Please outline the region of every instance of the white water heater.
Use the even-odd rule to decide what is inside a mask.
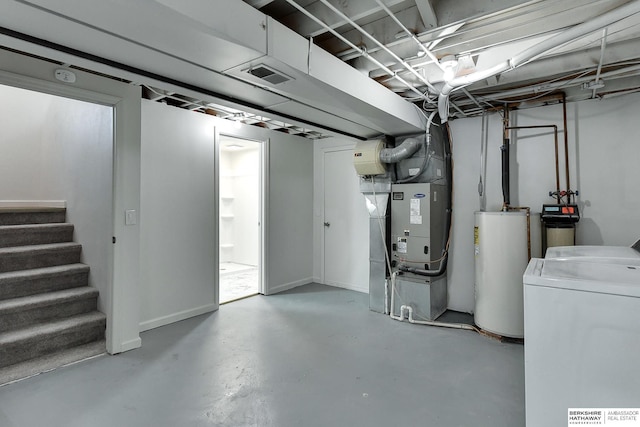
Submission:
[[[529,261],[529,242],[531,241],[532,256],[538,255],[540,250],[540,238],[539,214],[531,215],[527,225],[527,211],[512,211],[508,212],[476,212],[474,234],[475,266],[475,324],[485,331],[507,337],[524,338],[523,279],[522,278]],[[532,237],[530,241],[529,231]]]

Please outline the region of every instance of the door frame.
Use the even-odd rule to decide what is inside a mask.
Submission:
[[[67,67],[16,53],[2,53],[11,59],[8,64],[0,57],[0,84],[38,92],[113,107],[112,189],[112,204],[111,221],[112,237],[119,239],[117,244],[110,245],[107,266],[108,275],[107,294],[102,296],[107,317],[106,334],[106,346],[108,353],[113,354],[124,352],[141,346],[138,321],[139,311],[138,272],[139,226],[125,226],[125,210],[139,211],[140,135],[140,89],[75,69],[71,71],[78,76],[77,84],[65,84],[54,79],[54,70]]]
[[[357,143],[353,142],[348,142],[350,143],[340,145],[320,148],[319,152],[321,153],[318,185],[321,198],[321,217],[318,222],[317,229],[320,243],[319,254],[320,261],[319,265],[320,271],[320,283],[326,284],[325,269],[325,234],[324,230],[325,214],[325,165],[326,153],[332,152],[353,151]]]
[[[268,239],[268,173],[269,139],[259,139],[243,136],[241,128],[236,132],[226,129],[222,132],[217,125],[214,130],[215,157],[214,162],[214,203],[215,237],[214,242],[216,249],[214,257],[215,279],[215,302],[219,307],[220,265],[220,174],[221,170],[220,159],[221,137],[227,137],[259,143],[259,219],[259,267],[258,279],[259,277],[258,292],[262,295],[267,294],[268,288],[267,278],[268,254],[266,250]]]

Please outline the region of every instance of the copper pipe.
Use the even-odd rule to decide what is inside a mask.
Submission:
[[[567,119],[566,98],[566,94],[562,91],[563,116],[564,141],[565,159],[566,181],[566,188],[568,196],[567,202],[571,203],[571,191],[569,166],[568,145]]]
[[[560,204],[561,202],[560,189],[559,164],[559,150],[558,133],[558,129],[557,125],[535,125],[533,126],[518,126],[506,127],[504,128],[505,134],[505,138],[507,137],[507,133],[509,130],[526,129],[532,129],[553,128],[554,130],[555,161],[556,187],[556,195],[557,203]]]

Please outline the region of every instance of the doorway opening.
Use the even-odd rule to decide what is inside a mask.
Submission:
[[[261,279],[262,239],[261,234],[262,212],[262,142],[220,135],[219,154],[219,262],[219,304],[226,303],[261,293]]]

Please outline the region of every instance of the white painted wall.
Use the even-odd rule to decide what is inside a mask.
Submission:
[[[313,179],[313,142],[303,138],[251,126],[245,126],[241,129],[243,137],[261,140],[269,139],[267,191],[267,241],[266,252],[267,262],[266,266],[267,278],[265,293],[270,294],[313,282],[313,196],[314,192]]]
[[[186,112],[160,104],[144,101],[142,107],[141,210],[140,215],[141,243],[141,329],[145,330],[216,309],[214,288],[215,278],[215,219],[214,162],[215,152],[213,124],[208,116]]]
[[[0,85],[0,138],[0,200],[32,200],[36,201],[63,200],[67,201],[67,221],[74,224],[74,241],[83,244],[81,260],[90,266],[89,285],[96,287],[103,296],[110,285],[110,257],[112,230],[112,185],[113,115],[111,107],[95,104],[13,87]],[[99,310],[106,312],[104,298],[99,298]]]
[[[578,244],[629,246],[640,236],[640,190],[636,187],[640,177],[637,160],[640,156],[640,145],[632,137],[638,133],[637,113],[640,103],[640,95],[635,94],[599,101],[594,100],[568,104],[568,129],[571,187],[580,191],[578,200],[582,218],[577,228],[576,240]],[[473,212],[479,209],[478,184],[480,169],[481,118],[472,118],[452,121],[455,192],[454,201],[454,222],[448,278],[449,284],[449,308],[470,313],[474,308],[474,287]],[[511,204],[529,206],[538,213],[543,203],[554,203],[547,193],[555,188],[555,177],[553,153],[553,135],[545,130],[522,130],[512,140],[512,157]],[[502,143],[501,119],[496,113],[489,117],[489,133],[486,186],[487,211],[499,210],[502,204],[500,155],[499,147]],[[557,124],[562,131],[562,106],[557,105],[512,112],[512,125],[523,125]],[[560,131],[561,189],[565,189],[563,146],[564,136]]]
[[[141,230],[141,284],[142,298],[140,324],[142,329],[148,329],[216,309],[214,287],[215,276],[214,261],[216,255],[214,202],[218,196],[215,192],[215,170],[214,126],[221,134],[261,141],[269,141],[267,203],[267,256],[265,293],[270,294],[311,282],[312,268],[312,242],[313,146],[310,140],[246,125],[237,130],[226,121],[144,100],[142,106],[142,161],[140,226]]]

